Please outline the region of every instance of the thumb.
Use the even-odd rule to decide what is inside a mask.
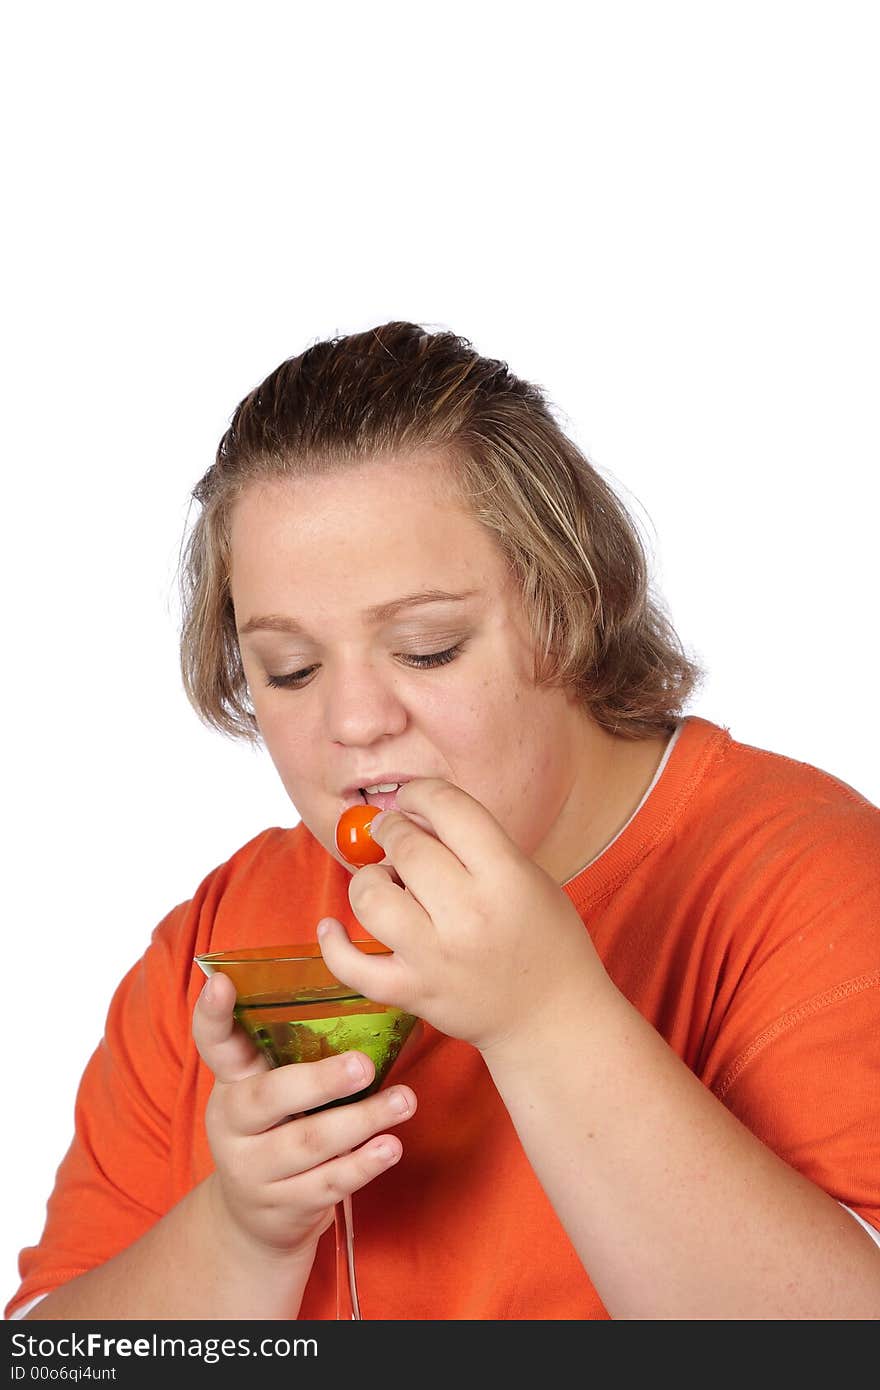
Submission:
[[[253,1043],[234,1018],[233,1012],[236,996],[235,987],[230,979],[218,971],[210,977],[201,991],[194,1010],[192,1030],[194,1042],[201,1057],[219,1082],[233,1082],[270,1069],[269,1060]]]

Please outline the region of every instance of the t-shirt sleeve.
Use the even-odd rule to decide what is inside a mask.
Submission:
[[[7,1318],[28,1302],[110,1259],[143,1235],[172,1206],[169,1157],[172,1116],[180,1082],[182,1050],[191,1026],[186,1013],[186,990],[178,976],[173,941],[184,924],[189,903],[177,906],[157,927],[146,952],[121,981],[112,998],[103,1037],[84,1070],[76,1096],[73,1140],[59,1167],[46,1210],[46,1222],[38,1246],[24,1248],[19,1257],[20,1286],[5,1309]]]
[[[880,840],[874,817],[864,817],[848,834],[829,843],[820,824],[812,844],[799,855],[786,857],[785,871],[765,879],[755,932],[735,961],[741,976],[715,1043],[706,1079],[714,1093],[752,1131],[788,1163],[874,1228],[880,1230]]]
[[[880,972],[873,976],[853,977],[836,990],[812,998],[771,1024],[740,1056],[716,1090],[719,1098],[757,1135],[792,1166],[880,1231],[880,1005]]]

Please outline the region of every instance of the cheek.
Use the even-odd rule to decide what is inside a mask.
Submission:
[[[435,726],[452,762],[460,767],[462,775],[469,774],[486,793],[493,787],[496,804],[500,793],[506,805],[514,793],[512,787],[522,788],[523,777],[535,772],[535,747],[540,748],[541,742],[536,736],[540,727],[536,711],[525,692],[508,682],[487,679],[462,695],[453,707],[449,702],[438,716]]]
[[[510,701],[499,688],[488,680],[476,685],[469,685],[454,692],[447,692],[443,698],[432,704],[430,712],[423,708],[421,718],[426,725],[429,720],[437,742],[453,757],[472,759],[490,755],[490,751],[503,744],[512,722],[509,710]]]
[[[552,722],[555,714],[534,690],[510,687],[496,694],[495,703],[487,702],[483,712],[482,752],[485,770],[492,787],[498,818],[518,842],[535,819],[535,801],[543,802],[560,774],[555,755]]]
[[[272,712],[256,709],[257,718],[266,747],[273,762],[287,784],[291,776],[302,776],[311,766],[319,761],[319,744],[305,721],[300,719],[292,719],[276,706]]]

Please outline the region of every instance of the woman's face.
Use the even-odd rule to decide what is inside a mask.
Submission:
[[[237,501],[231,527],[231,588],[246,679],[260,730],[289,797],[308,828],[330,854],[349,869],[334,846],[335,824],[343,809],[362,800],[359,787],[429,775],[449,779],[484,805],[523,851],[539,862],[552,857],[553,827],[570,792],[584,716],[563,692],[535,688],[528,625],[500,553],[487,532],[454,499],[449,480],[436,463],[417,460],[372,462],[323,476],[255,484]],[[449,654],[431,668],[424,658]]]

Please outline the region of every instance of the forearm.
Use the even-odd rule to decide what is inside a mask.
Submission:
[[[618,991],[602,989],[590,1011],[575,996],[540,1036],[510,1037],[485,1058],[534,1169],[606,1307],[613,1319],[852,1319],[880,1317],[880,1250],[841,1205],[782,1161],[725,1109]]]
[[[28,1315],[26,1320],[76,1320],[92,1318],[127,1320],[267,1320],[296,1318],[311,1267],[311,1257],[257,1249],[232,1227],[219,1204],[213,1178],[208,1177],[142,1237],[108,1262],[70,1281],[47,1296]]]

